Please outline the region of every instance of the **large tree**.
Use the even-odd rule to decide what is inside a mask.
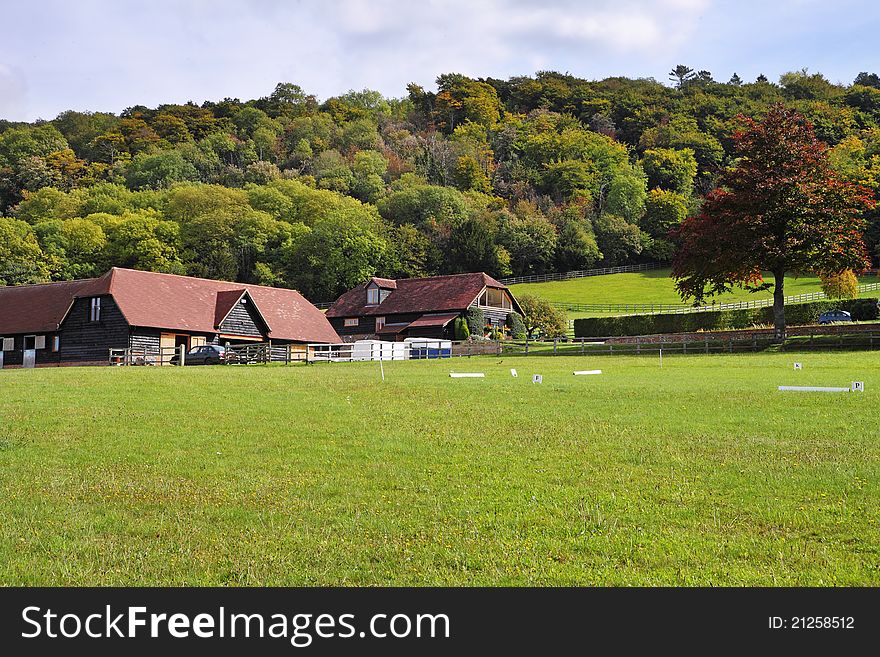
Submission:
[[[720,187],[709,194],[699,216],[687,219],[675,233],[681,244],[671,271],[682,298],[701,303],[705,297],[729,291],[733,286],[756,289],[771,287],[763,282],[762,270],[773,274],[775,338],[781,341],[785,336],[784,283],[786,273],[833,272],[849,269],[862,270],[869,265],[862,235],[864,211],[873,205],[868,189],[839,179],[829,164],[827,145],[818,140],[811,125],[802,115],[781,105],[774,105],[761,122],[741,117],[744,127],[733,136],[738,163],[722,175]]]

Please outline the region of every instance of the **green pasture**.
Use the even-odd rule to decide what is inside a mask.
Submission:
[[[0,585],[880,585],[880,373],[880,353],[763,354],[664,357],[662,370],[655,356],[476,357],[444,361],[386,362],[384,384],[376,363],[190,368],[73,368],[0,371]],[[778,393],[777,385],[847,385],[864,380],[865,393]],[[485,379],[449,379],[449,371],[485,371]],[[600,376],[572,377],[577,369],[602,369]]]
[[[672,304],[679,305],[683,303],[676,291],[668,269],[659,269],[644,272],[616,274],[542,283],[519,284],[510,286],[515,295],[532,295],[561,303],[604,304]],[[790,296],[821,291],[819,279],[815,276],[786,277],[785,286],[785,296]],[[772,290],[753,293],[735,288],[732,292],[707,300],[719,303],[730,303],[772,298]],[[606,314],[596,311],[573,311],[568,313],[569,319]],[[871,274],[860,278],[860,283],[879,282],[877,276]],[[772,282],[772,275],[766,273],[765,280]],[[865,295],[876,296],[877,291]],[[622,311],[614,314],[626,314]]]

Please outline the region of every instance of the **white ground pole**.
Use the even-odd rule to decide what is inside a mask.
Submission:
[[[479,373],[454,373],[454,372],[449,375],[452,378],[484,378],[485,374],[481,372]]]
[[[602,370],[589,370],[587,371],[575,371],[574,370],[573,375],[577,376],[582,375],[597,375],[602,374]]]
[[[850,392],[851,388],[841,387],[832,387],[810,386],[778,386],[778,391],[814,392]]]
[[[663,365],[662,360],[662,348],[663,347],[659,348],[660,367],[661,369]]]
[[[382,356],[380,351],[380,359],[379,357],[380,367],[381,377],[383,382],[385,381],[383,360]]]

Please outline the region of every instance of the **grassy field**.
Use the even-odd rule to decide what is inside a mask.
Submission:
[[[623,304],[683,304],[675,289],[668,268],[644,272],[617,274],[559,281],[515,285],[511,287],[515,295],[534,295],[555,302],[570,303]],[[787,296],[821,291],[818,278],[813,275],[786,279],[785,287]],[[772,298],[772,291],[751,294],[744,290],[735,289],[732,293],[713,298],[718,303],[727,303]],[[569,313],[570,318],[601,315],[596,312]],[[869,275],[860,279],[860,283],[878,282],[877,276]],[[772,282],[772,276],[768,275],[767,280]]]
[[[76,368],[0,371],[0,585],[880,585],[880,428],[877,423],[880,353],[666,357],[661,370],[653,357],[474,358],[449,361],[386,363],[384,385],[375,363],[197,368]],[[778,393],[779,384],[848,385],[853,379],[866,381],[864,394]],[[486,371],[486,379],[451,379],[450,371]],[[602,376],[572,377],[572,370],[602,368]],[[531,384],[532,373],[544,374],[543,385]],[[802,371],[792,370],[793,359],[805,363]]]

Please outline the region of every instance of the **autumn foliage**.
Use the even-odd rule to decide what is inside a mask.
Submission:
[[[672,273],[682,298],[702,302],[706,297],[727,291],[734,286],[759,289],[771,286],[763,280],[762,272],[770,271],[774,278],[774,314],[777,337],[784,338],[784,275],[817,271],[838,272],[845,270],[862,271],[870,265],[863,239],[864,212],[874,206],[870,190],[837,177],[829,163],[827,146],[815,136],[812,125],[800,114],[781,105],[774,105],[761,122],[741,116],[743,128],[734,135],[736,165],[721,175],[719,187],[707,195],[700,215],[687,219],[672,235],[680,243]]]

